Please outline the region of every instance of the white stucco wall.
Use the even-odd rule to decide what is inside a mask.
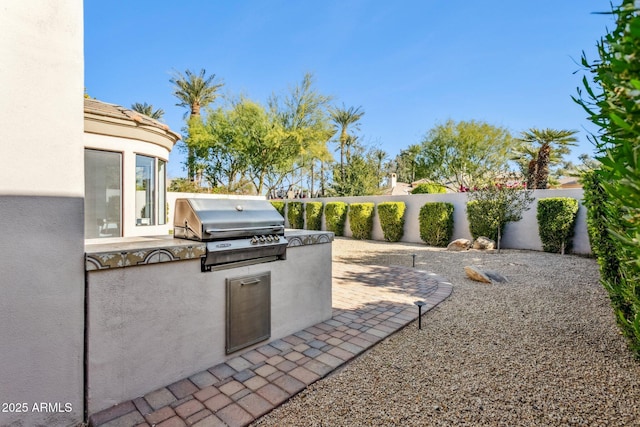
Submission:
[[[320,201],[325,204],[332,201],[340,201],[348,203],[359,203],[372,202],[376,204],[389,201],[406,203],[404,235],[401,241],[415,243],[423,243],[420,238],[419,225],[419,213],[422,206],[428,202],[448,202],[454,204],[454,227],[452,239],[464,238],[472,240],[466,213],[466,204],[469,199],[466,193],[449,193],[445,194],[423,194],[400,196],[375,196],[304,199],[287,200],[287,202],[296,201],[308,202],[315,201]],[[501,244],[503,248],[535,250],[542,251],[542,244],[540,239],[536,215],[537,199],[553,197],[569,197],[577,199],[580,203],[573,241],[573,252],[580,254],[590,254],[591,250],[586,227],[586,208],[582,205],[583,189],[564,189],[562,190],[535,190],[533,194],[536,199],[531,205],[529,210],[524,213],[522,221],[507,224]],[[372,235],[373,240],[384,240],[384,236],[380,225],[379,218],[375,214]],[[345,236],[352,237],[348,219],[345,225]],[[326,223],[323,215],[322,229],[326,230]],[[285,215],[286,224],[289,225]]]
[[[58,1],[36,0],[26,2],[11,0],[0,3],[0,55],[3,64],[0,71],[0,157],[4,164],[0,171],[0,192],[4,194],[27,195],[44,195],[82,197],[84,184],[82,150],[78,150],[78,142],[82,139],[83,121],[83,38],[82,17],[83,9],[81,0],[62,0]]]
[[[9,0],[0,3],[0,157],[4,161],[0,173],[0,228],[4,231],[0,243],[0,292],[0,403],[19,403],[26,412],[0,411],[0,425],[33,426],[73,426],[83,420],[84,278],[83,193],[84,189],[83,152],[83,0],[41,0],[25,1]]]
[[[331,303],[331,243],[287,248],[287,260],[204,273],[200,272],[200,260],[170,262],[150,265],[89,272],[88,286],[89,306],[88,401],[89,415],[126,400],[135,398],[214,366],[249,349],[244,349],[230,355],[225,354],[225,279],[271,271],[271,340],[278,339],[330,318],[332,314]],[[264,345],[268,340],[255,345]]]

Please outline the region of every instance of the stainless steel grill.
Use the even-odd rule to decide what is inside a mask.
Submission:
[[[286,248],[288,243],[284,235],[284,219],[267,200],[221,199],[176,199],[174,222],[174,237],[207,242],[206,254],[202,259],[202,271],[210,271],[234,266],[273,261],[286,258]]]

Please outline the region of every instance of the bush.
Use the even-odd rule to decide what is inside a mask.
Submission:
[[[494,218],[486,213],[495,211],[495,202],[487,200],[472,200],[467,203],[467,217],[471,234],[474,240],[481,236],[487,237],[497,242],[498,240],[498,229]],[[500,230],[500,235],[504,234],[506,223],[501,225]]]
[[[284,219],[285,213],[285,202],[277,201],[273,201],[271,202],[270,202],[279,213]]]
[[[322,210],[323,202],[307,202],[305,205],[306,227],[309,230],[321,230]]]
[[[609,293],[616,319],[636,358],[640,359],[640,243],[640,157],[638,153],[640,146],[640,86],[638,80],[640,65],[638,58],[640,54],[640,17],[636,0],[622,0],[619,6],[613,7],[612,14],[616,19],[616,27],[597,43],[599,59],[590,64],[583,54],[582,63],[593,76],[583,78],[587,99],[582,99],[582,92],[576,101],[587,111],[589,118],[599,129],[592,139],[596,146],[596,160],[600,161],[599,169],[595,171],[598,181],[596,190],[588,196],[585,188],[585,199],[589,198],[589,209],[595,209],[592,219],[599,215],[597,222],[605,227],[596,231],[607,237],[600,244],[598,259],[602,273],[602,282]],[[616,249],[611,253],[601,256],[609,247]]]
[[[346,220],[348,207],[346,203],[342,202],[329,202],[325,204],[324,212],[327,230],[332,231],[337,236],[344,236],[344,228]]]
[[[378,204],[377,207],[378,215],[385,240],[392,242],[400,241],[404,233],[404,215],[406,208],[405,202],[384,202]]]
[[[452,203],[440,202],[430,202],[422,206],[419,216],[420,232],[420,237],[427,245],[443,247],[447,246],[452,237],[454,220],[453,217],[454,207]]]
[[[373,226],[374,203],[353,203],[349,205],[348,215],[350,223],[350,226],[353,238],[358,239],[371,239],[371,237]]]
[[[572,238],[579,205],[577,199],[558,197],[556,198],[547,198],[538,200],[537,217],[540,237],[542,241],[544,251],[563,254],[570,250]]]
[[[439,184],[431,183],[421,183],[414,188],[411,192],[411,194],[431,194],[446,193],[446,187]]]
[[[521,220],[523,212],[529,209],[529,206],[534,199],[531,190],[527,190],[524,183],[519,183],[516,176],[512,176],[508,183],[496,183],[468,193],[470,201],[467,205],[467,214],[470,228],[473,238],[476,239],[481,236],[489,237],[497,243],[498,253],[501,248],[501,239],[507,223]]]
[[[288,206],[287,215],[290,227],[296,229],[304,229],[304,208],[302,202],[290,202],[286,205]]]

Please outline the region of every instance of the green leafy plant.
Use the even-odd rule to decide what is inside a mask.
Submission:
[[[500,251],[501,239],[507,223],[519,221],[522,217],[522,213],[527,210],[533,200],[532,191],[512,177],[510,181],[488,185],[483,188],[469,192],[470,200],[467,204],[467,215],[471,234],[475,240],[481,236],[488,237],[496,241],[498,250]]]
[[[454,206],[452,203],[440,202],[429,202],[422,206],[419,216],[420,232],[421,239],[428,245],[432,246],[445,247],[451,239],[453,232],[454,219],[453,218]]]
[[[404,233],[404,224],[405,222],[404,215],[406,208],[406,204],[403,202],[381,202],[377,206],[378,215],[385,240],[392,242],[400,241]]]
[[[374,203],[353,203],[349,205],[348,215],[353,238],[358,239],[371,239],[373,225],[374,207]]]
[[[416,186],[411,192],[411,194],[431,194],[446,193],[446,187],[439,184],[433,183],[421,183]]]
[[[345,202],[329,202],[325,204],[324,212],[327,230],[332,231],[337,236],[344,236],[344,228],[347,216],[348,206]]]
[[[571,249],[571,239],[574,233],[575,222],[579,206],[578,201],[572,198],[558,197],[556,198],[547,198],[538,200],[537,214],[537,218],[539,229],[539,234],[542,241],[544,251],[563,254]]]
[[[306,227],[309,230],[321,230],[322,210],[323,202],[307,202],[305,205]]]
[[[271,205],[280,213],[280,215],[284,217],[285,215],[285,202],[277,201],[270,201]]]
[[[304,229],[304,207],[302,202],[287,202],[287,216],[289,223],[290,227],[296,229]]]
[[[609,222],[613,219],[620,217],[619,209],[614,206],[607,207],[607,195],[604,189],[600,183],[599,175],[593,170],[582,175],[581,180],[584,191],[584,204],[587,209],[586,216],[587,228],[591,249],[599,264],[602,281],[604,285],[613,284],[617,285],[619,281],[620,270],[618,250],[614,240],[609,232]],[[614,287],[608,290],[615,294]]]
[[[573,98],[588,113],[590,121],[600,128],[598,134],[590,136],[597,153],[596,160],[600,162],[600,167],[595,173],[597,177],[597,187],[589,190],[585,196],[592,220],[605,226],[598,231],[608,236],[597,244],[603,245],[595,251],[601,268],[602,283],[609,293],[617,321],[635,356],[640,359],[640,243],[640,155],[640,60],[640,17],[636,0],[622,0],[621,4],[613,8],[612,13],[616,19],[616,27],[597,43],[599,58],[591,64],[583,53],[582,64],[594,76],[591,83],[586,76],[582,79],[586,95],[578,88],[578,98]],[[604,251],[615,248],[611,256],[604,256]]]

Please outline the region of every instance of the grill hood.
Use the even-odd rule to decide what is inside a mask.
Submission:
[[[274,207],[267,200],[225,199],[176,199],[174,222],[174,237],[200,241],[213,241],[230,239],[247,238],[258,235],[284,235],[284,219]]]

